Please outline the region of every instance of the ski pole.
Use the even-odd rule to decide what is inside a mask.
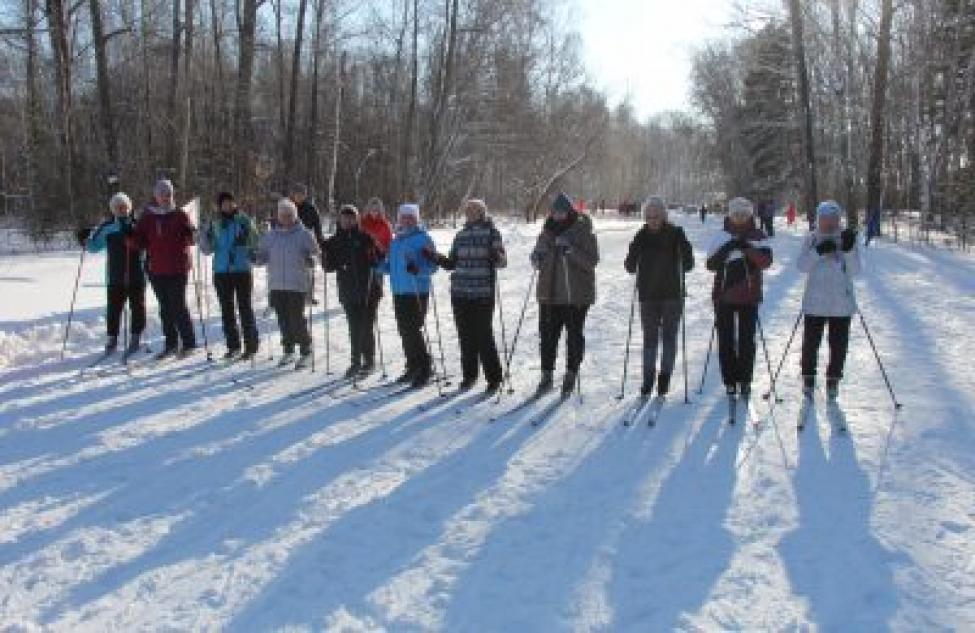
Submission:
[[[533,270],[529,285],[527,289],[514,334],[510,351],[506,357],[505,361],[506,365],[505,371],[506,379],[508,383],[508,393],[513,395],[514,389],[511,380],[511,374],[510,370],[512,361],[516,350],[517,344],[526,313],[529,300],[538,275],[538,270]]]
[[[758,314],[758,309],[756,306],[756,322],[765,358],[770,381],[770,395],[774,398],[774,402],[770,406],[770,410],[774,410],[774,404],[781,401],[780,400],[777,395],[770,359],[768,352],[766,340],[764,333],[760,316]]]
[[[798,329],[798,327],[803,316],[801,308],[798,315],[784,351],[776,370],[772,378],[770,390],[763,395],[763,399],[768,400],[777,383],[786,358]],[[780,404],[783,400],[776,395],[776,402]]]
[[[894,406],[895,410],[901,409],[903,405],[897,399],[887,373],[883,364],[876,346],[862,311],[857,311],[865,333],[867,337],[884,380],[888,391]]]
[[[574,308],[572,301],[572,295],[571,282],[568,267],[567,251],[562,252],[562,259],[568,304],[568,321],[571,329],[575,329]],[[576,386],[578,401],[581,403],[583,399],[581,388],[581,365],[576,371]],[[568,354],[568,341],[567,343],[567,356]]]
[[[384,379],[388,378],[388,375],[384,358],[384,352],[381,333],[381,329],[378,316],[379,306],[381,302],[381,298],[377,298],[376,309],[376,313],[374,319],[374,327],[376,335],[376,339],[379,355],[381,370],[382,372],[381,377]],[[370,281],[376,273],[371,272]]]
[[[323,270],[323,316],[325,343],[325,370],[326,374],[331,374],[330,365],[330,322],[329,307],[328,284],[328,272]],[[312,293],[314,290],[314,271],[313,274]]]
[[[72,323],[74,310],[83,266],[87,249],[86,246],[82,246],[81,253],[75,279],[69,310],[68,318],[64,329],[62,345],[60,356],[60,360],[63,362],[68,340],[70,328]]]
[[[500,288],[500,280],[495,269],[494,273],[496,302],[497,301],[503,351],[504,357],[507,357],[508,350],[507,349],[506,327],[504,317],[502,295]],[[511,377],[509,376],[502,376],[503,383],[505,382]],[[502,388],[499,388],[499,393],[503,391],[503,385],[502,383]]]
[[[445,355],[442,340],[442,336],[438,311],[436,298],[436,294],[433,279],[430,279],[430,293],[435,319],[435,324],[438,340],[438,346],[440,355],[442,374],[445,382],[447,379],[447,372],[445,362]]]
[[[314,305],[312,301],[308,301],[308,324],[307,329],[310,342],[311,358],[311,372],[314,373],[316,369],[316,364],[313,333],[313,309]],[[313,261],[309,271],[310,281],[310,286],[311,290],[309,294],[311,295],[313,291],[315,283],[315,266]],[[327,313],[325,319],[327,324]]]
[[[427,358],[431,370],[435,367],[432,358],[430,338],[426,322],[426,313],[420,295],[416,275],[408,273],[411,277],[418,310],[417,316],[420,320]],[[438,394],[441,398],[445,395],[443,388],[443,381],[446,377],[445,376],[439,379],[434,378],[438,388]]]
[[[197,307],[198,319],[200,325],[204,343],[204,347],[207,362],[212,362],[212,355],[209,349],[206,323],[203,315],[200,282],[200,277],[201,257],[199,245],[196,245],[196,266],[192,267],[193,282]]]
[[[705,361],[703,368],[702,375],[699,388],[697,393],[700,395],[703,394],[704,386],[708,369],[709,362],[712,352],[716,331],[716,316],[713,324]]]
[[[679,266],[681,285],[681,314],[682,360],[684,379],[684,395],[685,404],[691,404],[688,393],[689,389],[688,366],[686,336],[686,300],[687,296],[686,287],[686,274],[684,268],[682,253],[679,253]]]
[[[625,348],[623,368],[620,392],[616,400],[622,400],[625,396],[625,388],[628,372],[628,361],[630,349],[634,320],[636,299],[638,291],[638,280],[635,276],[631,297],[628,324],[628,329]]]

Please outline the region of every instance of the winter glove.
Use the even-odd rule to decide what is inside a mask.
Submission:
[[[406,270],[409,274],[414,275],[418,275],[420,271],[416,263],[412,261],[407,263]]]
[[[435,263],[440,267],[446,269],[451,269],[452,265],[448,257],[441,254],[435,254]]]
[[[836,252],[837,247],[836,242],[831,239],[817,243],[815,249],[819,255],[824,255]]]
[[[315,260],[313,256],[309,255],[308,254],[305,258],[305,264],[307,268],[311,268],[315,265]]]
[[[532,265],[535,270],[541,270],[545,259],[548,254],[544,251],[535,250],[531,253],[530,257],[530,261]]]
[[[852,250],[856,244],[857,232],[851,229],[846,229],[841,234],[841,247],[844,252],[848,252]]]
[[[433,263],[437,262],[439,256],[434,249],[428,247],[424,247],[421,251],[421,253],[426,260]]]
[[[80,246],[85,247],[90,237],[92,232],[91,228],[84,227],[76,230],[76,237]]]
[[[504,249],[496,249],[492,251],[490,258],[490,262],[492,266],[498,266],[504,261],[505,257]]]

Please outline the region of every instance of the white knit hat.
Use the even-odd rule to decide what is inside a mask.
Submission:
[[[124,193],[120,192],[113,195],[109,202],[109,208],[114,214],[114,211],[119,205],[124,204],[130,211],[132,208],[132,203],[129,197]]]
[[[419,205],[411,203],[400,204],[397,213],[397,217],[401,218],[405,216],[412,216],[418,223],[420,220],[420,209]]]
[[[753,217],[754,213],[754,206],[752,202],[746,198],[742,197],[737,197],[728,202],[728,216],[742,216]]]
[[[287,211],[294,216],[297,217],[298,213],[297,208],[293,201],[288,198],[280,198],[277,204],[277,209],[279,213],[282,211]]]

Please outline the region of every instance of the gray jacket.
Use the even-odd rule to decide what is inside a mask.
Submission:
[[[311,276],[316,264],[316,259],[320,254],[320,248],[312,233],[299,222],[290,228],[276,227],[263,236],[255,253],[255,264],[268,266],[268,290],[307,292],[311,289]]]

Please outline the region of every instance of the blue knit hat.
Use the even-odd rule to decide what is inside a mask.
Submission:
[[[560,192],[552,204],[552,210],[558,211],[562,211],[567,213],[571,213],[575,210],[571,200],[565,192]]]
[[[817,207],[816,212],[817,218],[832,217],[841,218],[843,214],[842,207],[836,202],[832,200],[828,200],[820,203]]]

